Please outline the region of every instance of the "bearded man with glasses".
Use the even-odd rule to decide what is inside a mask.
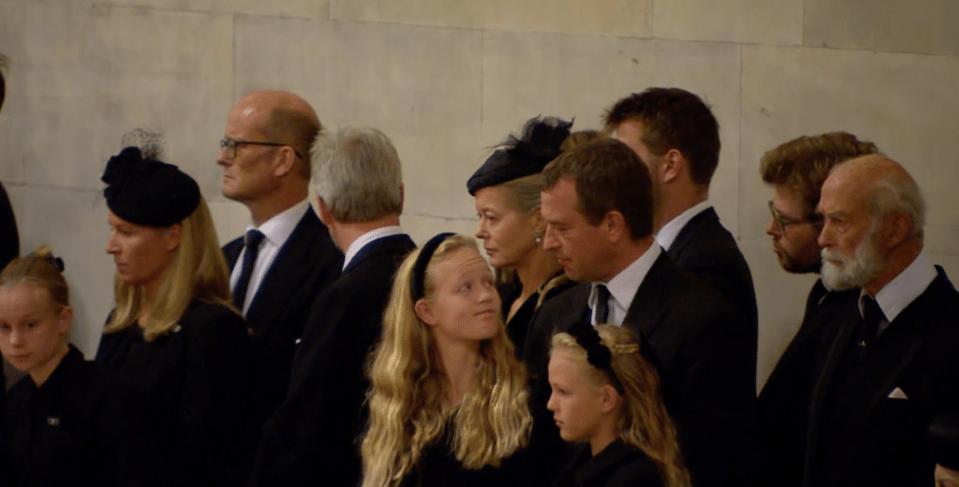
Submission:
[[[282,400],[287,389],[296,342],[301,336],[315,297],[339,276],[343,257],[307,200],[311,173],[310,150],[321,129],[317,114],[303,98],[289,92],[266,90],[249,93],[239,100],[230,112],[217,161],[223,168],[222,192],[227,198],[244,204],[252,214],[246,235],[230,242],[222,248],[231,271],[230,285],[235,307],[246,317],[253,338],[254,356],[250,398],[255,414],[254,420],[258,427],[270,416]]]
[[[799,486],[802,482],[808,415],[812,392],[817,383],[831,344],[837,333],[834,324],[841,320],[829,320],[832,315],[851,308],[842,304],[858,299],[858,290],[837,292],[829,290],[820,278],[814,285],[808,297],[803,320],[799,330],[783,354],[759,395],[758,406],[761,441],[763,485]],[[773,187],[774,195],[769,204],[771,219],[766,231],[772,238],[773,249],[783,269],[790,273],[819,273],[822,265],[821,250],[817,240],[823,227],[823,218],[816,210],[820,197],[821,188],[832,168],[842,162],[879,151],[873,143],[858,140],[855,136],[844,132],[834,132],[813,136],[803,136],[779,145],[762,156],[760,171],[763,181]]]

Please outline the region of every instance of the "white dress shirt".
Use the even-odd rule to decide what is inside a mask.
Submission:
[[[400,226],[388,226],[375,229],[364,234],[353,242],[346,251],[342,270],[346,269],[352,260],[365,246],[374,241],[383,238],[396,235],[400,235],[404,233]]]
[[[930,260],[926,251],[922,250],[910,265],[877,293],[875,298],[883,312],[885,319],[880,322],[879,329],[880,334],[889,326],[902,311],[925,291],[937,276],[937,272]],[[860,299],[860,312],[863,313],[862,299]],[[867,295],[866,291],[862,290],[861,297]]]
[[[610,324],[622,325],[628,310],[640,286],[653,265],[662,252],[661,246],[654,243],[646,252],[630,265],[607,283],[605,283],[610,293],[610,298],[608,304],[609,314],[606,322]],[[597,283],[593,283],[588,302],[591,309],[591,324],[596,325],[595,313],[597,298]]]
[[[290,208],[278,214],[258,227],[251,225],[247,226],[247,231],[255,228],[265,235],[260,245],[255,264],[251,275],[248,289],[243,306],[243,314],[245,315],[265,276],[282,247],[293,232],[300,221],[306,214],[310,206],[308,200],[304,200]],[[237,261],[232,270],[230,278],[230,290],[234,288],[242,271],[242,264],[246,249],[244,248],[239,255]]]
[[[700,213],[712,207],[708,200],[699,203],[684,212],[663,226],[656,235],[655,239],[663,249],[668,251],[678,235],[691,219]]]

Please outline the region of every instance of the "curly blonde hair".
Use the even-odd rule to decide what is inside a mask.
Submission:
[[[531,427],[525,367],[515,357],[514,349],[501,324],[495,336],[481,342],[481,361],[473,388],[456,408],[446,405],[447,381],[437,362],[436,346],[431,332],[415,313],[410,288],[412,269],[419,254],[418,250],[408,256],[398,271],[384,318],[382,339],[373,353],[369,375],[371,383],[369,394],[370,419],[361,447],[364,475],[362,487],[390,487],[398,485],[417,463],[425,447],[441,438],[448,421],[452,417],[452,452],[464,468],[473,470],[488,466],[498,466],[501,460],[513,454],[527,443]],[[455,234],[441,243],[426,267],[425,300],[435,300],[435,277],[430,269],[460,248],[478,249],[472,238]]]
[[[639,342],[628,328],[604,324],[596,327],[604,346],[609,347],[612,357],[611,366],[624,391],[623,402],[616,426],[619,438],[624,442],[641,450],[658,466],[666,487],[690,487],[689,473],[685,466],[677,439],[676,429],[667,412],[661,397],[658,375],[654,367],[641,356]],[[588,365],[588,378],[592,384],[599,387],[612,383],[607,373],[589,364],[587,358],[587,352],[569,333],[557,333],[552,340],[552,350],[563,349],[572,360]]]

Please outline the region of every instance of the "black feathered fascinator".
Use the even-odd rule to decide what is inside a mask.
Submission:
[[[568,122],[556,117],[535,117],[527,121],[519,138],[512,135],[500,146],[468,180],[467,187],[470,194],[474,195],[479,189],[500,184],[526,176],[540,173],[544,167],[561,153],[561,144],[569,136],[573,121]]]
[[[196,182],[188,175],[179,170],[176,166],[149,157],[145,159],[138,147],[126,147],[118,155],[111,157],[101,178],[108,185],[103,191],[109,209],[119,217],[131,223],[153,227],[167,227],[180,222],[190,215],[198,207],[200,200],[200,191]]]

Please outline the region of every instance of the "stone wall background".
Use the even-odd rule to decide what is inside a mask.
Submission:
[[[650,86],[679,86],[704,96],[720,121],[723,146],[720,165],[712,185],[711,200],[748,258],[756,285],[760,311],[759,384],[763,382],[801,321],[803,301],[815,277],[786,275],[778,266],[765,231],[769,218],[766,202],[773,192],[758,179],[758,161],[764,151],[799,135],[845,129],[873,142],[912,172],[929,201],[926,250],[955,278],[959,278],[959,213],[954,192],[959,178],[959,6],[954,0],[653,0],[273,0],[0,0],[0,51],[11,57],[6,103],[0,118],[0,175],[17,213],[24,253],[46,243],[64,258],[77,314],[71,339],[91,358],[95,353],[103,321],[112,306],[112,259],[103,252],[108,231],[99,175],[126,130],[141,126],[165,133],[168,159],[195,177],[212,208],[221,242],[240,234],[249,220],[245,208],[221,197],[215,157],[227,114],[234,101],[249,90],[268,87],[296,91],[313,104],[326,127],[355,124],[378,126],[394,140],[404,165],[408,201],[402,224],[420,243],[440,229],[472,233],[477,221],[464,182],[498,142],[534,114],[576,117],[576,129],[599,128],[601,111],[620,97]]]

